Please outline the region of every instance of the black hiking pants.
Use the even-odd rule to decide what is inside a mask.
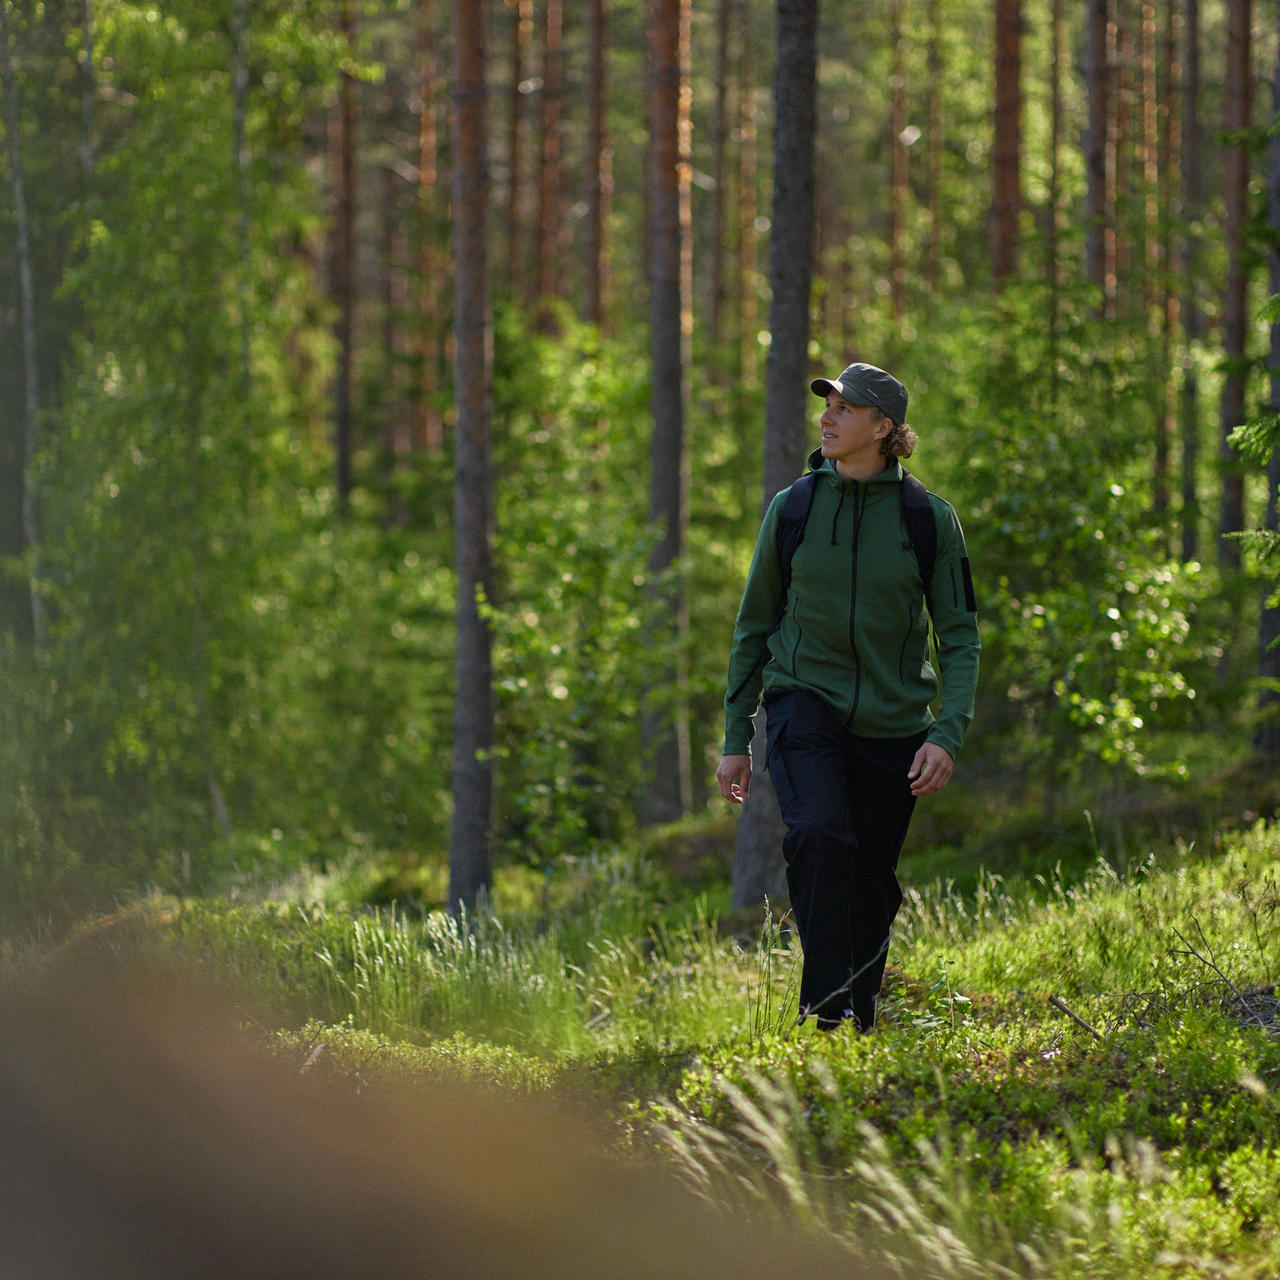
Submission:
[[[818,695],[799,689],[769,694],[766,703],[768,748],[766,762],[787,830],[783,846],[791,902],[804,953],[800,993],[800,1019],[814,1013],[824,1029],[853,1016],[864,1031],[872,1028],[892,927],[903,897],[895,872],[915,804],[906,775],[925,734],[898,739],[872,739],[850,735]]]

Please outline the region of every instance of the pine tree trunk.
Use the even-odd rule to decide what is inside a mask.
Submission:
[[[94,170],[95,156],[94,131],[95,102],[97,91],[94,52],[94,13],[92,0],[82,0],[82,20],[80,69],[81,123],[79,154],[82,175],[88,191]]]
[[[1178,313],[1177,295],[1174,287],[1172,226],[1178,213],[1175,203],[1176,161],[1179,146],[1178,91],[1179,62],[1178,58],[1176,0],[1169,0],[1166,6],[1162,61],[1164,69],[1164,91],[1162,96],[1157,82],[1157,199],[1158,221],[1156,258],[1158,271],[1159,357],[1161,369],[1172,373]],[[1162,378],[1162,395],[1156,445],[1154,509],[1164,541],[1171,496],[1172,445],[1176,424],[1176,401],[1173,377]]]
[[[239,276],[237,295],[240,360],[241,403],[246,433],[251,430],[249,411],[252,389],[251,346],[251,293],[252,285],[249,151],[247,142],[248,72],[247,32],[248,28],[247,0],[233,0],[232,11],[233,156],[236,178],[236,226]]]
[[[1050,387],[1049,396],[1050,412],[1056,411],[1059,396],[1060,344],[1063,301],[1061,294],[1062,274],[1060,258],[1061,160],[1063,141],[1063,68],[1064,50],[1067,46],[1064,36],[1064,0],[1050,0],[1050,144],[1046,250],[1046,275],[1050,297],[1048,323],[1048,348]]]
[[[816,75],[818,0],[779,0],[777,22],[777,65],[775,75],[775,140],[770,273],[772,292],[769,321],[771,337],[766,368],[765,503],[803,471],[809,424],[813,416],[807,383],[815,201]],[[753,745],[754,775],[738,826],[732,892],[734,907],[751,907],[767,897],[779,897],[784,878],[781,847],[782,825],[776,800],[765,769],[759,722]]]
[[[444,220],[439,212],[442,201],[438,116],[443,87],[441,70],[437,58],[438,43],[437,0],[418,0],[418,127],[416,201],[417,209],[417,304],[418,384],[414,399],[410,449],[438,455],[444,446],[444,416],[438,403],[445,328],[438,277],[443,269],[437,242]]]
[[[991,253],[993,276],[998,283],[1015,273],[1018,263],[1018,224],[1021,205],[1020,168],[1022,143],[1021,42],[1022,17],[1020,0],[995,0],[995,92],[993,174],[994,181]]]
[[[588,323],[601,327],[605,320],[608,266],[605,232],[612,190],[611,149],[607,126],[607,47],[608,13],[606,0],[590,0],[588,44],[589,49],[588,100],[587,211],[585,225],[586,298],[584,316]]]
[[[1112,314],[1127,312],[1131,318],[1141,317],[1140,301],[1135,307],[1130,273],[1131,261],[1132,220],[1128,215],[1134,196],[1133,146],[1136,135],[1134,126],[1133,43],[1128,10],[1132,0],[1112,0],[1112,22],[1109,29],[1108,56],[1112,74],[1112,115],[1108,165],[1111,175],[1109,202],[1111,211],[1110,232],[1114,245],[1111,256],[1114,264],[1115,296]]]
[[[533,19],[532,0],[507,0],[507,7],[512,13],[511,36],[511,85],[507,133],[509,184],[506,227],[506,278],[511,288],[515,289],[515,282],[527,278],[523,233],[525,225],[525,175],[527,128],[524,107],[526,95],[525,78],[533,36]]]
[[[1204,336],[1204,318],[1199,302],[1200,253],[1196,228],[1201,215],[1202,193],[1200,98],[1201,93],[1199,0],[1185,0],[1185,55],[1181,109],[1182,122],[1180,156],[1182,209],[1181,278],[1180,312],[1185,345],[1180,409],[1181,465],[1181,551],[1184,564],[1199,559],[1199,487],[1198,483],[1200,415],[1197,364],[1197,349]]]
[[[1111,211],[1108,187],[1108,139],[1110,116],[1109,94],[1110,74],[1108,52],[1109,0],[1089,0],[1086,57],[1088,124],[1085,140],[1086,198],[1086,279],[1102,291],[1104,313],[1109,311],[1109,299],[1113,285],[1114,266],[1109,260],[1108,246]]]
[[[31,563],[28,598],[30,611],[26,620],[35,648],[42,647],[45,637],[44,607],[39,588],[40,552],[37,506],[32,463],[38,447],[39,407],[37,339],[29,226],[25,198],[25,180],[17,98],[17,82],[12,55],[8,0],[0,0],[0,66],[6,110],[9,170],[16,238],[16,273],[18,285],[22,356],[22,444],[15,458],[21,484],[21,545]]]
[[[655,576],[674,572],[677,579],[659,592],[657,622],[663,642],[673,650],[672,667],[664,673],[661,701],[651,689],[645,719],[645,738],[653,750],[654,779],[644,802],[644,818],[650,823],[674,820],[689,811],[692,793],[687,710],[687,669],[682,657],[688,618],[683,590],[678,581],[688,513],[688,472],[685,438],[690,327],[689,235],[690,155],[688,84],[689,0],[651,0],[649,33],[650,57],[649,247],[652,374],[652,417],[650,515],[659,537],[648,566]]]
[[[738,257],[736,275],[738,289],[736,303],[739,359],[738,366],[739,381],[755,386],[757,381],[759,346],[758,340],[759,252],[757,225],[758,208],[757,199],[758,137],[753,88],[755,77],[752,33],[749,29],[751,13],[749,8],[743,11],[744,29],[737,48],[738,122],[740,137],[738,159],[736,208],[738,212],[737,241]]]
[[[406,313],[404,226],[402,203],[403,179],[392,164],[384,164],[381,175],[383,189],[380,204],[380,239],[382,355],[381,443],[379,453],[379,468],[383,483],[384,523],[388,526],[403,526],[407,521],[407,512],[396,482],[404,467],[411,450],[411,429],[406,416],[408,407],[402,390],[402,355],[403,343],[401,319]],[[389,71],[387,110],[389,128],[394,128],[393,105],[400,97],[394,74]]]
[[[928,18],[929,40],[927,60],[928,65],[926,114],[928,125],[927,135],[926,188],[925,200],[929,227],[925,258],[925,288],[931,298],[938,293],[941,275],[942,218],[941,201],[941,168],[943,149],[943,69],[940,0],[929,0]]]
[[[540,303],[558,295],[560,284],[560,258],[558,241],[561,223],[560,194],[562,91],[562,0],[544,0],[543,21],[541,109],[538,167],[536,227],[537,240],[534,257],[536,299]]]
[[[354,354],[356,294],[356,82],[351,73],[341,74],[338,115],[332,122],[331,144],[334,168],[335,216],[331,247],[330,288],[336,305],[335,338],[337,349],[334,391],[334,431],[336,499],[340,515],[348,512],[352,485],[352,385]],[[354,57],[355,17],[352,0],[341,0],[339,24],[344,42]]]
[[[892,313],[895,321],[900,321],[906,313],[905,284],[906,275],[904,242],[906,211],[909,197],[908,182],[908,151],[904,135],[907,127],[907,95],[906,40],[902,22],[902,0],[894,0],[891,9],[891,152],[892,156],[889,221],[889,278]]]
[[[1265,586],[1261,609],[1259,639],[1259,673],[1262,683],[1259,698],[1259,724],[1254,743],[1256,753],[1268,759],[1280,759],[1280,602],[1272,602],[1278,588],[1274,576]],[[1280,295],[1280,137],[1272,136],[1269,146],[1269,164],[1268,219],[1271,236],[1269,247],[1269,289],[1272,296]],[[1280,446],[1272,451],[1268,468],[1263,527],[1275,534],[1280,534],[1280,451]],[[1273,321],[1270,328],[1270,411],[1280,414],[1280,321]],[[1273,80],[1273,113],[1280,112],[1280,58],[1278,54]],[[1280,3],[1276,3],[1276,27],[1280,30]]]
[[[729,246],[728,239],[728,147],[730,128],[730,98],[731,39],[735,24],[735,0],[719,0],[717,11],[715,104],[712,134],[712,209],[711,216],[708,327],[713,352],[712,377],[720,376],[721,367],[719,357],[725,334]]]
[[[493,743],[492,637],[479,606],[482,598],[492,599],[493,515],[491,448],[492,394],[492,335],[487,248],[489,186],[486,129],[485,0],[453,0],[454,33],[453,200],[455,375],[457,414],[455,464],[455,528],[457,579],[457,640],[452,791],[454,808],[450,844],[450,910],[473,909],[489,892],[492,876]]]
[[[1240,566],[1238,541],[1227,536],[1244,528],[1243,475],[1235,452],[1226,441],[1233,430],[1245,420],[1245,374],[1243,363],[1246,351],[1247,313],[1246,221],[1248,216],[1249,147],[1240,140],[1226,149],[1224,234],[1229,258],[1227,283],[1223,303],[1222,341],[1226,370],[1220,404],[1222,487],[1219,527],[1219,562],[1229,570]],[[1228,18],[1224,130],[1237,136],[1250,127],[1252,113],[1251,72],[1251,0],[1228,0]]]

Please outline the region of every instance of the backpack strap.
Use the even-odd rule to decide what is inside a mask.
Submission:
[[[780,625],[785,614],[791,579],[791,566],[795,551],[802,541],[817,485],[818,474],[811,471],[799,478],[791,485],[781,511],[776,532],[776,543],[779,560],[780,590],[778,607],[767,634],[771,636]],[[730,695],[728,701],[733,703],[766,660],[763,652],[750,672]]]
[[[910,546],[915,551],[926,596],[929,590],[937,553],[937,533],[936,520],[925,485],[903,468],[903,480],[901,486],[902,515]]]
[[[780,594],[783,602],[782,613],[790,586],[792,561],[796,550],[802,541],[817,486],[818,473],[811,471],[795,481],[790,488],[780,516],[777,531],[777,542],[780,576]],[[774,627],[781,620],[781,611]]]

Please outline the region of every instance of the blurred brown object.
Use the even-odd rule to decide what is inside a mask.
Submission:
[[[809,1279],[863,1280],[886,1272],[792,1230],[752,1224],[718,1213],[667,1173],[610,1156],[600,1132],[562,1107],[439,1086],[356,1097],[321,1088],[250,1043],[228,1001],[167,980],[81,962],[0,983],[0,1275],[21,1280],[331,1278],[431,1277],[435,1280],[639,1280],[751,1280],[799,1271]]]

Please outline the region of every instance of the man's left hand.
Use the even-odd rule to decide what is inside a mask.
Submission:
[[[952,756],[943,748],[935,743],[926,741],[916,753],[908,774],[911,793],[918,797],[933,794],[945,788],[951,779],[954,763]]]

